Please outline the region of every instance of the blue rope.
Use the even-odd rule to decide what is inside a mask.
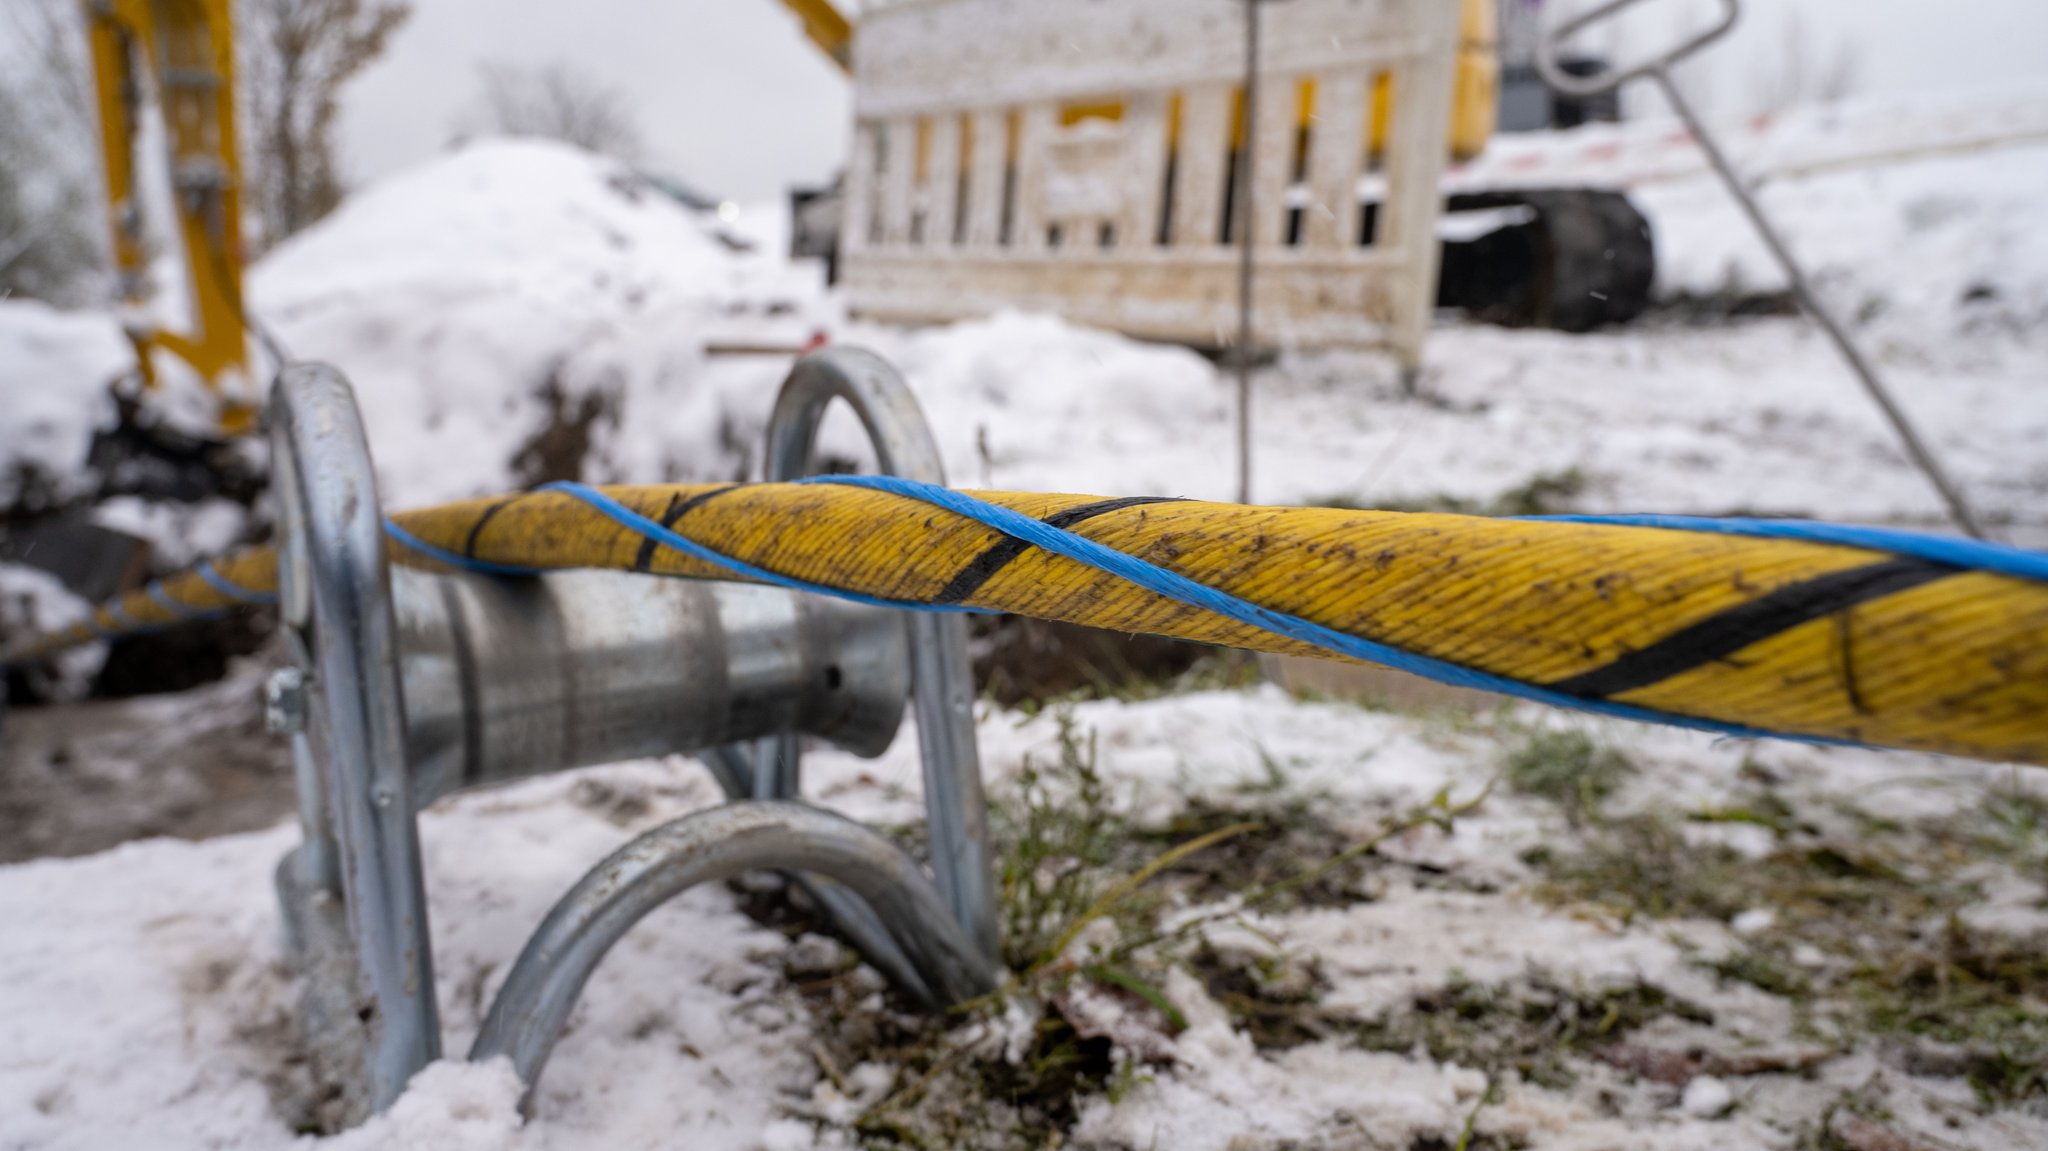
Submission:
[[[799,481],[857,487],[917,500],[978,522],[1015,539],[1090,566],[1166,598],[1326,650],[1449,684],[1584,712],[1741,738],[1775,738],[1822,745],[1867,746],[1850,741],[1773,731],[1566,694],[1354,636],[1298,616],[1264,607],[1015,511],[940,486],[889,476],[818,476]],[[1896,530],[1814,522],[1641,515],[1521,517],[1529,520],[1664,528],[1836,544],[1920,557],[1962,568],[2048,581],[2048,555],[2002,546]],[[536,488],[572,496],[630,530],[685,555],[766,584],[897,610],[998,614],[989,609],[910,602],[870,596],[777,573],[724,554],[688,538],[588,486],[564,480]],[[387,519],[386,532],[407,547],[456,568],[497,575],[534,575],[538,570],[471,558],[428,544]]]
[[[1764,730],[1570,695],[1371,641],[1289,614],[1258,605],[1036,519],[946,488],[890,476],[834,476],[814,477],[799,481],[859,487],[918,500],[979,522],[1009,536],[1105,572],[1170,599],[1324,649],[1449,684],[1592,713],[1743,738],[1777,738],[1817,744],[1860,746],[1849,741]]]
[[[1991,543],[1904,530],[1813,521],[1637,514],[1633,515],[1565,515],[1518,517],[1532,521],[1644,527],[1841,545],[1926,559],[1964,569],[2048,582],[2048,554]]]
[[[259,592],[239,585],[221,575],[215,570],[210,560],[200,564],[195,570],[197,575],[217,592],[239,602],[257,604],[277,604],[278,596],[274,593]]]
[[[930,612],[963,612],[983,614],[1002,614],[985,609],[950,605],[929,604],[876,597],[815,583],[764,569],[706,547],[634,511],[601,492],[580,483],[561,481],[544,485],[535,490],[557,492],[575,497],[621,525],[686,555],[771,585],[835,597],[853,602],[894,609]]]
[[[145,588],[146,594],[156,603],[167,611],[183,620],[197,621],[221,618],[228,614],[228,609],[200,609],[176,600],[169,595],[160,582],[153,580]]]
[[[540,574],[540,569],[498,563],[477,559],[444,549],[418,538],[387,516],[383,521],[386,534],[406,547],[455,568],[485,574],[516,576],[531,576]]]

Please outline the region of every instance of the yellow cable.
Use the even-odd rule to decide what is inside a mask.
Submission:
[[[1683,716],[1800,736],[2048,765],[2048,585],[2011,576],[1945,569],[1896,573],[1897,556],[1848,546],[1625,526],[1325,509],[1255,508],[1188,501],[1121,505],[1071,524],[1070,531],[1244,600],[1358,637],[1504,678]],[[715,551],[775,573],[870,596],[928,604],[966,586],[960,605],[1269,652],[1327,655],[1322,649],[1154,593],[1077,561],[1016,542],[984,524],[904,496],[833,484],[639,485],[601,489],[614,500]],[[728,570],[659,546],[569,493],[538,492],[401,513],[394,522],[426,544],[482,562],[540,569],[599,567],[699,578],[732,578]],[[218,576],[254,594],[275,593],[275,560],[267,548],[216,561]],[[981,492],[974,496],[1038,520],[1103,502],[1092,496]],[[94,617],[102,633],[175,623],[177,616],[141,592]],[[236,600],[191,572],[162,580],[162,593],[192,611],[232,607]],[[37,641],[18,655],[36,656],[96,637],[79,626]],[[394,542],[392,561],[433,570],[437,562]],[[1836,602],[1828,598],[1866,578],[1901,580]]]

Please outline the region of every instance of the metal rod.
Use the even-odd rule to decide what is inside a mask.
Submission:
[[[1252,173],[1257,152],[1260,7],[1261,0],[1244,0],[1246,23],[1242,140],[1235,172],[1233,233],[1239,248],[1238,287],[1239,332],[1236,351],[1237,401],[1238,503],[1250,504],[1252,478],[1251,389],[1253,325],[1254,249],[1252,200],[1254,184]]]
[[[789,590],[715,581],[660,579],[630,572],[560,571],[522,579],[399,570],[392,577],[415,803],[422,805],[461,788],[594,764],[689,752],[773,732],[804,732],[863,756],[879,755],[898,735],[910,686],[908,647],[898,612]]]
[[[751,797],[753,793],[753,765],[736,744],[726,744],[700,751],[697,756],[711,773],[729,800]]]
[[[914,860],[878,833],[836,814],[788,801],[746,801],[698,811],[640,836],[593,869],[556,904],[523,950],[492,1005],[469,1055],[474,1062],[508,1055],[526,1087],[527,1102],[583,986],[609,949],[649,912],[689,887],[759,869],[830,873],[873,911],[943,1003],[954,1005],[994,988],[994,968],[962,929]]]
[[[868,962],[916,1001],[932,1009],[941,1006],[896,943],[868,906],[841,885],[821,875],[800,873],[788,877],[805,890],[837,928]],[[762,740],[749,744],[726,744],[701,752],[698,757],[710,769],[730,802],[756,798],[755,756],[748,756],[747,747],[758,749]]]
[[[1832,312],[1819,297],[1801,267],[1712,135],[1662,63],[1645,73],[1657,83],[1784,272],[1795,295],[1832,342],[1896,432],[1914,463],[1937,491],[1957,526],[1970,537],[1987,539],[1985,531],[1961,491],[1944,470],[1911,421],[1880,380],[1875,369]]]
[[[941,893],[984,956],[994,961],[1000,945],[973,709],[974,687],[965,620],[953,615],[914,613],[909,616],[914,709],[920,744],[934,871]],[[883,358],[858,348],[829,347],[800,359],[783,385],[769,422],[765,475],[770,480],[798,479],[811,469],[817,431],[831,401],[841,398],[852,407],[869,436],[883,472],[933,484],[945,483],[941,457],[922,412],[903,378]]]
[[[1650,79],[1657,84],[1780,267],[1797,299],[1823,330],[1896,432],[1911,458],[1942,499],[1957,526],[1972,538],[1988,538],[1959,487],[1952,481],[1839,320],[1822,301],[1792,253],[1710,131],[1675,82],[1670,69],[1729,33],[1741,19],[1741,0],[1719,0],[1720,17],[1671,48],[1643,62],[1607,69],[1588,76],[1575,76],[1566,71],[1561,60],[1561,44],[1582,29],[1616,17],[1647,0],[1610,0],[1545,32],[1538,47],[1537,66],[1547,85],[1565,95],[1584,98],[1613,91],[1634,79]]]

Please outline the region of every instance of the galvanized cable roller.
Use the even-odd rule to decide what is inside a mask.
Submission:
[[[346,382],[330,369],[300,366],[283,373],[271,396],[280,535],[275,580],[293,663],[266,686],[271,725],[292,738],[304,842],[281,863],[276,880],[292,950],[304,978],[303,1008],[315,1071],[339,1091],[334,1120],[349,1124],[388,1106],[442,1049],[415,812],[442,794],[549,770],[807,734],[864,755],[880,754],[896,734],[910,685],[909,645],[898,613],[777,588],[589,570],[522,576],[391,570],[363,428]],[[580,989],[604,952],[647,911],[688,886],[759,866],[797,873],[857,945],[915,999],[939,1008],[992,987],[993,959],[915,862],[873,831],[785,801],[743,799],[653,830],[622,848],[564,896],[518,960],[472,1057],[512,1054],[530,1090]],[[708,756],[728,795],[741,795],[773,773],[732,756]],[[205,571],[209,586],[259,597],[260,573],[229,562]],[[981,826],[977,778],[970,813],[948,813],[954,825]]]
[[[775,805],[798,788],[794,753],[762,761],[745,748],[800,732],[870,750],[895,726],[909,681],[916,679],[937,881],[929,897],[900,892],[882,909],[854,877],[810,870],[802,843],[752,858],[795,870],[850,940],[914,997],[943,1004],[962,970],[992,971],[992,931],[978,931],[988,879],[962,657],[946,671],[947,646],[906,642],[901,610],[929,624],[939,612],[1000,611],[1275,652],[1338,655],[1578,710],[1731,734],[1870,744],[2048,765],[2048,556],[1995,545],[1851,525],[1649,516],[1520,520],[1303,508],[1251,508],[1163,498],[959,491],[896,476],[830,476],[785,483],[590,488],[573,484],[379,518],[367,447],[346,384],[329,369],[287,371],[272,400],[280,546],[226,556],[105,605],[85,624],[31,642],[17,657],[279,600],[295,665],[271,684],[271,711],[293,740],[305,841],[278,869],[279,892],[306,981],[305,1010],[317,1065],[343,1084],[351,1115],[386,1106],[439,1047],[414,810],[457,787],[618,756],[703,749],[728,794]],[[916,409],[883,363],[857,353],[807,359],[775,422],[778,472],[800,471],[825,402],[852,392],[876,440]],[[639,915],[576,908],[580,887],[549,921],[574,924],[576,963],[592,963]],[[538,939],[522,963],[545,1016],[583,984]],[[547,1028],[505,1024],[526,1067],[544,1064]],[[656,849],[634,882],[678,883]],[[649,575],[750,580],[765,587],[647,579]],[[671,850],[701,841],[691,835],[651,833]],[[933,942],[960,936],[973,965]],[[385,540],[414,573],[389,574]],[[947,753],[946,732],[961,732],[969,755]],[[928,880],[902,860],[884,870]]]
[[[1649,515],[1493,518],[1317,508],[1245,507],[1162,497],[959,491],[889,476],[827,476],[791,483],[594,487],[555,483],[527,493],[398,513],[384,523],[398,563],[433,572],[526,573],[585,568],[761,583],[919,612],[996,611],[1262,651],[1355,659],[1560,707],[1728,734],[1923,750],[1999,761],[2048,762],[2048,554],[1867,525]],[[13,661],[277,600],[279,556],[254,547],[152,583],[64,630],[32,638],[2,657]],[[755,787],[752,764],[730,749],[711,758],[737,792]]]
[[[975,689],[965,619],[917,612],[907,616],[916,715],[934,870],[942,893],[975,944],[992,960],[999,952],[993,871],[987,840],[986,811],[973,712]],[[858,417],[876,453],[881,473],[939,486],[945,483],[942,460],[926,419],[901,374],[879,356],[857,347],[830,347],[799,359],[780,392],[768,423],[764,478],[770,482],[798,480],[815,471],[817,433],[833,400],[843,400]],[[788,736],[783,736],[788,774],[775,798],[796,798],[796,757]]]

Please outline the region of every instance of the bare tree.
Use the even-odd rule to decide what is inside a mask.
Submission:
[[[21,295],[70,305],[93,297],[101,286],[94,281],[106,271],[98,215],[102,203],[94,145],[98,135],[92,120],[84,54],[84,33],[77,6],[69,0],[26,0],[9,8],[12,65],[0,78],[0,296]]]
[[[471,132],[555,139],[630,162],[640,158],[642,134],[624,95],[593,78],[557,63],[538,68],[523,68],[505,64],[485,64],[481,70],[481,109],[468,118]]]
[[[266,243],[275,243],[314,223],[337,205],[343,193],[332,136],[342,87],[384,52],[391,36],[411,14],[411,0],[240,0],[238,48],[247,125],[244,131],[250,160],[249,200],[263,223]]]

